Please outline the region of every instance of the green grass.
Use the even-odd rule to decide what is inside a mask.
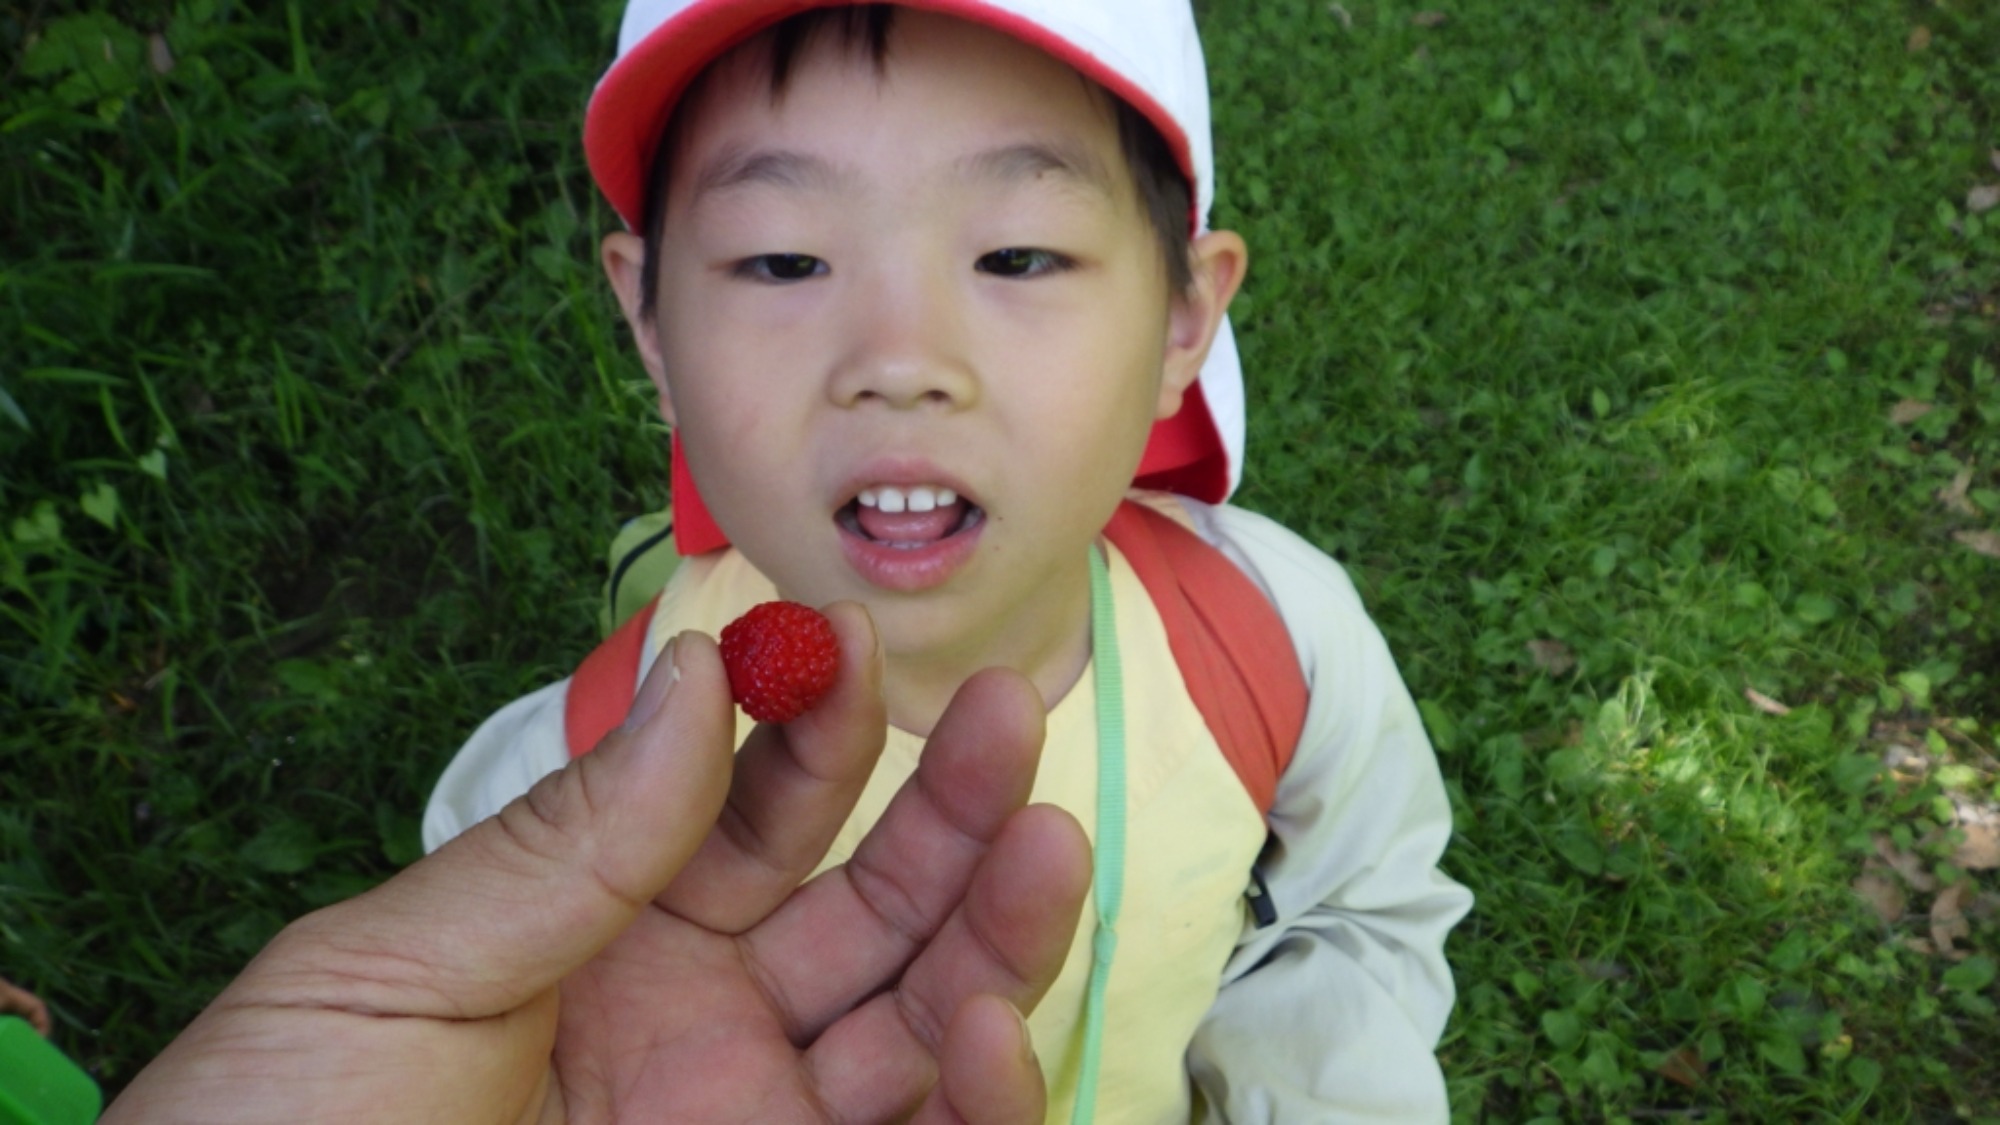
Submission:
[[[1967,190],[2000,179],[2000,14],[1977,3],[1457,4],[1423,27],[1413,5],[1217,0],[1202,4],[1217,105],[1221,224],[1246,233],[1255,261],[1237,321],[1253,383],[1252,457],[1242,502],[1283,519],[1347,563],[1387,633],[1438,742],[1461,833],[1446,864],[1480,899],[1451,945],[1462,997],[1441,1052],[1462,1120],[1994,1120],[2000,919],[1973,916],[1953,958],[1925,948],[1936,890],[1911,889],[1907,916],[1885,924],[1849,891],[1882,837],[1989,905],[2000,875],[1949,866],[1951,806],[2000,799],[2000,564],[1953,536],[2000,529],[2000,212],[1968,214]],[[451,750],[492,707],[567,670],[594,640],[601,550],[621,520],[665,501],[661,433],[592,261],[609,217],[580,166],[578,117],[615,25],[615,3],[488,5],[185,2],[0,9],[0,970],[51,1001],[60,1044],[116,1090],[284,920],[378,881],[415,855],[415,813]],[[1923,776],[1877,768],[1892,742],[1925,756]],[[1904,399],[1934,406],[1910,423],[1889,420]],[[1792,707],[1767,715],[1746,687]],[[1938,499],[1969,469],[1958,507]]]

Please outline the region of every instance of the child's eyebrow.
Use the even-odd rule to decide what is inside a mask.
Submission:
[[[744,186],[758,184],[790,189],[827,191],[836,187],[848,177],[833,164],[817,156],[790,150],[756,149],[736,149],[725,151],[703,168],[695,183],[693,197],[696,202],[709,195]]]
[[[726,149],[699,171],[692,194],[697,203],[708,196],[750,185],[764,185],[798,191],[833,192],[852,179],[852,173],[819,156],[791,149]],[[1003,145],[956,160],[955,171],[964,178],[1010,184],[1031,181],[1052,174],[1110,197],[1117,195],[1113,178],[1103,162],[1084,145],[1038,141]]]
[[[1111,197],[1116,195],[1113,178],[1103,162],[1085,146],[1058,142],[1026,142],[998,147],[959,160],[959,171],[969,178],[993,180],[1005,183],[1035,180],[1052,173]]]

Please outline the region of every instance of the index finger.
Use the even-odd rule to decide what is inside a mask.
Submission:
[[[988,668],[962,685],[934,729],[916,768],[847,863],[811,881],[744,939],[746,951],[794,1041],[802,1044],[902,971],[952,914],[1002,828],[1029,798],[1040,757],[1045,713],[1038,692],[1023,676],[1009,670]]]
[[[765,918],[817,867],[859,799],[882,751],[887,729],[879,642],[867,610],[855,603],[835,603],[824,610],[840,643],[840,665],[833,688],[814,708],[786,725],[760,724],[738,752],[729,793],[716,827],[657,903],[667,911],[718,933],[738,934]]]

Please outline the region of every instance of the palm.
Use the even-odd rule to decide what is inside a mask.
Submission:
[[[780,1122],[809,1119],[818,1100],[805,1069],[806,1054],[788,1036],[784,1020],[749,970],[739,943],[652,907],[596,960],[564,982],[553,1067],[573,1118]],[[755,1104],[742,1104],[742,1090],[762,1092]]]

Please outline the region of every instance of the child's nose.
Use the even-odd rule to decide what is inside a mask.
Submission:
[[[973,360],[968,351],[965,318],[949,288],[907,277],[855,288],[845,314],[846,346],[832,372],[828,392],[836,404],[849,408],[873,401],[900,410],[927,405],[962,410],[976,402],[978,387]]]

